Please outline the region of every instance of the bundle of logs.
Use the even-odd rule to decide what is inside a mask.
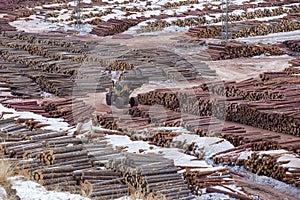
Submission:
[[[139,19],[109,19],[109,20],[105,22],[101,22],[97,24],[97,26],[93,28],[93,30],[89,33],[94,34],[100,36],[107,36],[112,35],[126,31],[128,29],[133,26],[137,25],[141,20]]]
[[[282,43],[284,44],[293,51],[300,52],[300,40],[288,40]]]
[[[208,49],[207,51],[211,57],[212,60],[218,60],[231,59],[241,57],[250,57],[257,56],[262,54],[269,55],[282,55],[286,53],[278,47],[273,45],[265,44],[248,44],[236,42],[229,42],[231,43],[215,44],[209,43],[208,45]]]
[[[144,131],[144,133],[140,134],[134,134],[130,137],[132,141],[138,140],[149,141],[149,144],[153,144],[157,146],[166,147],[170,147],[172,141],[174,137],[178,136],[181,133],[168,130],[146,130],[148,131]]]
[[[291,75],[299,75],[300,73],[300,58],[296,58],[289,61],[290,66],[284,70],[286,72]]]
[[[243,22],[230,25],[233,26],[229,28],[229,32],[231,33],[231,38],[233,39],[243,37],[256,36],[261,35],[265,35],[273,33],[293,31],[298,30],[300,29],[300,25],[298,17],[288,16],[286,19],[269,21],[268,23],[254,22],[256,21],[244,23],[246,22]],[[209,38],[220,37],[221,35],[222,30],[222,26],[214,25],[204,25],[206,26],[202,26],[191,28],[189,29],[188,34],[194,37],[201,38]]]
[[[238,188],[234,187],[236,184],[229,170],[223,167],[216,167],[214,168],[209,168],[199,169],[187,168],[185,172],[184,171],[184,176],[190,190],[196,195],[201,195],[203,192],[212,193],[216,192],[225,194],[233,198],[244,200],[252,200],[242,189],[243,188]]]
[[[16,28],[12,26],[9,24],[9,20],[8,20],[4,18],[0,18],[0,32],[15,31],[16,31]]]
[[[274,150],[279,149],[280,146],[276,140],[280,138],[280,135],[269,134],[265,134],[261,132],[248,132],[244,129],[245,130],[241,129],[237,130],[234,130],[224,131],[221,133],[221,137],[225,139],[235,146],[238,146],[246,144],[251,144],[251,146],[250,146],[252,150]]]
[[[298,95],[297,88],[297,83],[299,82],[296,78],[288,76],[287,72],[266,72],[261,74],[259,79],[255,78],[250,78],[240,82],[227,82],[220,85],[217,84],[209,86],[209,90],[207,84],[200,85],[204,90],[212,92],[213,94],[224,95],[228,97],[242,97],[243,100],[255,101],[264,99],[269,100],[283,99],[288,98],[288,99],[292,98]]]
[[[151,195],[161,198],[164,197],[168,199],[183,199],[187,200],[193,198],[185,184],[183,179],[179,173],[177,173],[178,169],[179,168],[175,167],[173,161],[169,160],[157,155],[145,154],[129,154],[125,154],[125,159],[115,159],[108,164],[110,168],[115,170],[121,173],[125,181],[132,189],[131,193],[138,191],[141,198]]]
[[[51,117],[57,118],[60,117],[64,118],[64,122],[65,121],[71,125],[75,125],[77,122],[81,122],[90,118],[94,110],[93,106],[88,105],[82,100],[78,100],[71,98],[67,98],[65,99],[61,99],[53,100],[47,99],[49,100],[44,100],[41,104],[45,111],[49,113]]]
[[[129,189],[120,173],[111,170],[103,169],[89,169],[87,170],[78,170],[74,172],[74,176],[77,183],[80,183],[82,189],[83,189],[87,196],[91,197],[93,199],[106,200],[119,198],[123,196],[129,195]]]
[[[300,159],[296,156],[287,151],[283,150],[274,150],[257,152],[253,152],[246,148],[245,144],[242,148],[240,147],[228,150],[225,152],[221,152],[217,155],[215,155],[213,159],[215,163],[221,163],[229,165],[243,165],[246,170],[250,171],[259,175],[263,175],[268,176],[273,178],[290,184],[294,184],[296,187],[300,187],[300,178],[299,171],[300,169],[298,164],[296,164],[300,162]]]
[[[50,117],[49,113],[46,112],[37,101],[29,101],[15,102],[5,101],[7,102],[2,102],[2,104],[9,108],[12,108],[16,110],[16,111],[23,112],[33,112],[33,113],[41,115],[45,117]]]

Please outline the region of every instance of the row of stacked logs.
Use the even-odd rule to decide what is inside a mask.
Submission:
[[[212,24],[216,23],[221,22],[224,17],[222,16],[214,18],[210,20],[203,16],[207,13],[199,13],[199,17],[192,17],[181,19],[172,20],[171,22],[164,20],[163,19],[152,22],[148,22],[148,26],[145,26],[138,30],[138,32],[147,32],[160,31],[165,28],[168,27],[172,26],[185,27],[194,27],[206,24]],[[243,9],[247,10],[241,14],[235,14],[231,13],[228,17],[228,20],[231,22],[238,21],[242,21],[251,19],[268,17],[273,16],[277,16],[281,15],[285,13],[289,14],[290,13],[295,13],[299,12],[300,8],[300,6],[296,5],[294,5],[289,8],[277,7],[269,9],[259,9],[252,11],[247,11],[248,6],[245,6],[241,9]],[[196,29],[191,28],[189,31],[189,34],[193,35]],[[241,8],[236,8],[240,11]],[[204,29],[201,30],[205,31]],[[196,31],[195,34],[197,34]]]
[[[238,165],[243,165],[246,170],[250,171],[259,175],[263,175],[268,176],[273,178],[290,184],[294,184],[296,187],[300,187],[300,178],[299,171],[300,169],[298,164],[299,162],[299,158],[287,151],[283,150],[274,150],[258,152],[252,152],[244,145],[227,151],[225,152],[221,152],[213,157],[214,163],[221,163],[233,166]]]
[[[187,200],[193,198],[188,189],[184,183],[184,181],[179,173],[177,173],[179,169],[175,167],[173,161],[160,157],[162,156],[150,155],[146,154],[142,155],[130,154],[125,154],[125,159],[115,159],[108,164],[109,167],[121,173],[125,180],[125,182],[133,188],[132,192],[139,191],[140,198],[145,197],[151,195],[162,198],[173,199],[183,199]]]
[[[288,40],[282,43],[286,44],[285,45],[293,51],[300,52],[300,40]]]
[[[216,192],[225,194],[233,198],[244,200],[248,200],[252,199],[242,191],[238,190],[233,190],[230,186],[235,184],[235,181],[232,176],[231,172],[227,169],[223,167],[215,167],[217,168],[197,169],[187,168],[185,172],[184,171],[184,176],[190,189],[193,193],[193,194],[200,195],[204,192],[202,191],[211,192]]]
[[[237,23],[232,25],[229,30],[231,33],[231,38],[233,39],[243,37],[256,36],[261,35],[265,35],[273,33],[285,32],[298,30],[300,29],[300,25],[299,20],[297,17],[292,17],[290,16],[285,19],[279,20],[281,21],[276,20],[266,23],[262,23],[253,21],[252,23],[246,22],[248,23]],[[204,25],[206,26],[202,26],[191,28],[190,27],[188,34],[194,37],[201,38],[209,38],[220,37],[221,35],[222,30],[222,26],[214,25]]]
[[[44,100],[41,104],[41,105],[45,110],[45,111],[49,113],[51,117],[57,118],[60,117],[64,118],[64,122],[65,121],[71,125],[74,125],[78,123],[76,122],[81,122],[85,120],[90,118],[94,110],[93,106],[88,105],[83,101],[70,98],[66,98],[68,99],[48,100]]]
[[[220,60],[237,58],[242,57],[250,57],[257,56],[262,54],[269,55],[282,55],[286,53],[278,47],[278,46],[266,44],[248,44],[236,42],[229,42],[231,43],[215,44],[209,43],[207,52],[211,57],[212,60]]]
[[[289,61],[290,66],[284,70],[286,72],[291,75],[298,75],[299,77],[300,71],[300,58],[296,58]]]
[[[93,29],[90,33],[95,35],[102,36],[107,36],[112,35],[126,31],[128,29],[133,26],[137,25],[141,20],[142,19],[109,19],[109,20],[105,22],[101,22],[97,24],[97,26],[93,28]]]

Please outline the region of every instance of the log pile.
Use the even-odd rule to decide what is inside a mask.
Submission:
[[[234,24],[233,23],[229,29],[229,31],[231,34],[232,39],[236,39],[236,38],[253,36],[264,35],[275,33],[293,31],[298,30],[300,29],[300,25],[299,20],[296,16],[288,16],[286,19],[269,21],[268,23],[263,23],[254,21],[252,22],[246,22],[248,23],[243,22]],[[199,38],[210,38],[221,37],[222,27],[223,26],[207,25],[206,26],[202,26],[191,28],[189,30],[188,35]]]
[[[235,85],[234,83],[216,84],[218,86],[202,86],[191,89],[180,90],[160,89],[140,94],[137,97],[140,104],[149,105],[153,105],[157,104],[173,111],[203,116],[213,116],[219,118],[225,118],[227,120],[260,128],[272,131],[299,136],[299,113],[297,108],[299,107],[299,93],[297,88],[300,80],[296,77],[290,77],[284,72],[268,72],[261,75],[260,81],[256,82],[255,80],[250,79]],[[216,93],[222,96],[217,96],[211,97],[211,92],[209,88],[212,88],[212,93]],[[224,97],[224,90],[229,97]],[[238,91],[241,96],[235,96]]]
[[[284,182],[295,185],[296,187],[300,187],[300,177],[299,173],[300,167],[296,164],[300,161],[298,157],[284,150],[274,150],[257,152],[247,151],[241,152],[241,148],[239,149],[236,148],[231,151],[224,152],[217,155],[213,157],[214,163],[221,163],[229,165],[244,165],[245,169],[253,173],[260,175],[265,175]]]
[[[12,108],[16,110],[16,111],[23,112],[33,112],[33,113],[41,115],[45,117],[50,117],[50,115],[36,102],[38,101],[25,101],[21,102],[2,102],[2,104],[9,108]]]
[[[89,118],[95,109],[92,106],[88,105],[81,100],[78,100],[70,98],[65,98],[67,99],[49,100],[44,100],[41,104],[41,105],[45,110],[45,111],[49,113],[51,117],[57,118],[61,117],[65,119],[63,120],[71,125],[75,125],[78,122],[83,121]]]
[[[286,53],[278,47],[273,45],[261,44],[248,44],[236,42],[231,42],[229,43],[219,44],[215,44],[209,43],[208,45],[208,49],[207,51],[211,57],[212,60],[217,60],[232,59],[242,57],[250,57],[257,56],[262,54],[269,55],[282,55]]]
[[[288,40],[282,43],[284,44],[293,51],[300,52],[300,40]]]
[[[117,172],[110,170],[89,169],[87,170],[79,170],[74,172],[75,180],[76,178],[77,183],[80,183],[81,187],[82,190],[90,197],[94,199],[100,199],[98,200],[105,199],[114,199],[129,195],[129,189],[125,183],[124,178]],[[84,187],[87,186],[89,187]]]
[[[97,26],[93,28],[93,29],[90,33],[95,35],[102,36],[107,36],[112,35],[126,31],[128,29],[133,26],[137,25],[140,21],[141,20],[135,19],[109,19],[109,20],[105,22],[101,22],[97,24]]]
[[[289,61],[290,67],[287,68],[283,71],[287,72],[290,75],[299,75],[300,73],[300,58],[296,58],[294,59]]]
[[[242,190],[242,188],[238,189],[233,189],[229,186],[235,185],[236,184],[229,170],[223,167],[218,167],[214,168],[200,169],[195,169],[187,168],[185,172],[184,171],[184,176],[189,188],[192,192],[192,193],[196,195],[200,195],[205,191],[208,193],[212,193],[216,192],[221,193],[228,195],[233,198],[245,200],[250,200],[251,198],[246,194]]]
[[[155,196],[162,195],[168,199],[191,199],[193,198],[185,184],[181,175],[177,173],[178,169],[179,168],[175,167],[173,161],[163,158],[157,155],[139,154],[140,155],[133,154],[125,154],[125,159],[113,160],[110,164],[109,162],[109,167],[120,172],[124,178],[127,184],[129,184],[135,191],[139,191],[142,197],[146,197],[151,194]]]
[[[298,118],[300,113],[294,108],[297,108],[299,103],[299,98],[294,100],[284,100],[278,101],[274,100],[264,101],[250,102],[232,103],[227,106],[227,115],[226,120],[232,121],[264,129],[281,133],[290,134],[295,136],[299,136],[300,130],[300,122]]]
[[[276,100],[288,98],[296,94],[298,94],[297,89],[297,79],[292,77],[288,77],[287,72],[266,72],[261,74],[259,79],[253,78],[247,79],[243,81],[239,82],[229,82],[219,85],[217,84],[209,86],[209,90],[207,84],[200,85],[205,91],[209,91],[215,94],[221,95],[225,95],[228,97],[242,97],[243,100],[253,101],[264,100],[262,99],[269,100]]]
[[[221,31],[222,31],[222,27],[220,26],[201,26],[197,27],[194,27],[189,29],[187,34],[194,37],[201,38],[212,38],[220,35]]]
[[[171,144],[174,137],[178,136],[181,133],[168,130],[148,130],[141,134],[140,135],[134,134],[131,136],[131,140],[135,141],[136,140],[150,141],[149,142],[149,144],[153,144],[157,146],[164,147],[170,147]]]
[[[280,146],[276,140],[276,139],[280,138],[280,135],[268,134],[264,134],[260,132],[251,132],[241,129],[239,130],[234,130],[224,131],[221,133],[221,137],[225,139],[235,146],[238,146],[247,144],[251,144],[251,149],[255,151],[260,150],[276,150],[280,148]]]
[[[16,31],[16,28],[10,25],[8,20],[4,18],[0,18],[0,32],[4,32],[5,30],[5,32],[10,31]]]
[[[97,131],[88,133],[90,136],[84,139],[80,139],[67,134],[67,132],[58,132],[50,130],[30,130],[24,123],[28,119],[21,119],[9,118],[0,120],[0,149],[1,155],[15,163],[17,169],[28,172],[30,179],[34,180],[44,186],[48,189],[53,190],[59,188],[60,190],[78,193],[85,195],[90,196],[94,199],[106,199],[117,198],[129,194],[129,189],[125,183],[123,177],[117,172],[101,168],[113,158],[117,158],[116,153],[120,155],[120,150],[116,150],[104,140],[105,134],[97,133]]]

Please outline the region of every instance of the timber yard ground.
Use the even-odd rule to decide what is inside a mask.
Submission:
[[[226,1],[209,0],[41,0],[18,1],[14,0],[1,0],[0,6],[0,199],[38,200],[43,199],[82,200],[105,199],[128,200],[138,199],[157,200],[189,200],[229,199],[256,200],[300,200],[300,19],[300,3],[296,0],[230,0],[226,7]],[[128,95],[114,95],[113,80],[130,88]],[[229,40],[225,40],[226,26]]]

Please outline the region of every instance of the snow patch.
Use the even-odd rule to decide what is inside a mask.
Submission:
[[[43,187],[37,183],[32,181],[25,181],[16,179],[18,180],[12,180],[12,189],[16,189],[16,193],[21,199],[28,200],[89,200],[91,199],[87,198],[81,196],[77,194],[72,194],[68,192],[64,192],[48,191]]]

